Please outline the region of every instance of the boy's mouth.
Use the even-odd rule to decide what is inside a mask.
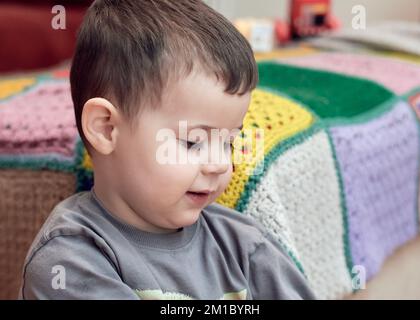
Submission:
[[[205,190],[203,191],[189,191],[186,193],[188,198],[194,203],[200,205],[202,205],[207,202],[211,193],[211,191],[209,190]]]

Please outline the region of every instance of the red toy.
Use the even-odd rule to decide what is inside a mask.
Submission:
[[[291,0],[290,7],[290,19],[289,24],[279,21],[276,22],[276,35],[279,42],[284,43],[288,41],[292,38],[293,39],[316,35],[325,31],[336,29],[339,27],[339,22],[331,13],[331,0]]]

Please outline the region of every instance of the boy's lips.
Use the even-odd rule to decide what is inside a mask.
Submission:
[[[214,191],[208,190],[203,190],[201,191],[190,191],[186,192],[187,197],[191,200],[194,204],[201,205],[205,204],[208,200],[210,196],[210,194]]]
[[[215,190],[206,189],[204,190],[191,190],[187,192],[198,193],[209,194],[215,191]]]

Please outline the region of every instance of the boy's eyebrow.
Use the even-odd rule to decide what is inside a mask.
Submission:
[[[190,130],[198,128],[201,128],[207,130],[215,129],[219,129],[220,128],[213,127],[206,125],[197,125],[193,126],[188,126],[189,131]],[[243,128],[243,123],[242,125],[236,128],[233,129],[235,129],[242,130]]]

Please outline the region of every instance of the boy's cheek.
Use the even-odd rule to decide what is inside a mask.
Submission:
[[[232,173],[233,169],[232,164],[231,164],[228,170],[220,177],[220,181],[218,189],[216,198],[222,194],[229,184],[232,177]]]
[[[168,164],[164,165],[159,165],[155,167],[155,172],[154,177],[167,186],[169,183],[178,185],[182,188],[183,187],[190,187],[191,183],[196,177],[199,170],[199,166],[191,164]]]

